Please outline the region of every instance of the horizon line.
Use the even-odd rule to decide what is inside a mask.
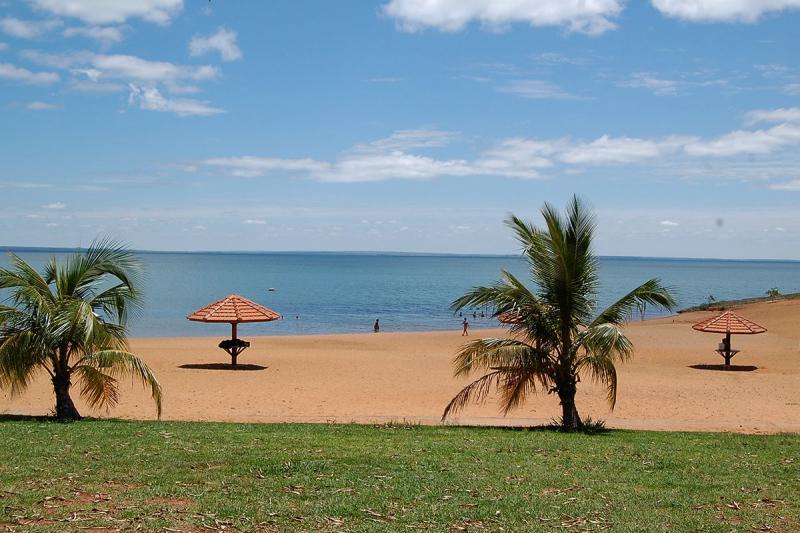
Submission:
[[[270,254],[281,255],[348,255],[442,257],[521,257],[522,253],[496,253],[440,252],[394,251],[350,250],[333,251],[317,250],[164,250],[131,248],[132,252],[146,254],[185,254],[242,255],[266,255]],[[674,256],[616,255],[597,254],[597,258],[612,259],[681,260],[739,262],[785,262],[798,263],[800,259],[731,258]],[[73,252],[86,250],[86,247],[78,246],[74,247],[56,246],[24,246],[0,245],[0,251],[7,252],[19,251],[38,252]]]

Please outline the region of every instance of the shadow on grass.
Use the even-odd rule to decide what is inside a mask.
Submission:
[[[255,364],[238,364],[235,366],[228,363],[200,363],[196,364],[189,364],[179,365],[179,368],[188,369],[213,370],[236,371],[253,371],[266,370],[268,367]]]
[[[722,364],[697,364],[695,365],[689,365],[689,369],[690,368],[701,370],[721,371],[742,372],[749,372],[754,371],[758,369],[758,367],[750,365],[731,365],[728,367]]]
[[[444,427],[453,427],[471,429],[486,429],[517,432],[552,432],[591,435],[596,435],[609,434],[618,431],[613,429],[607,428],[603,420],[594,420],[588,417],[584,422],[584,428],[569,431],[562,428],[560,421],[554,419],[551,423],[532,426],[477,425],[467,425],[449,424]]]
[[[47,415],[30,415],[8,414],[2,414],[0,417],[0,423],[5,422],[25,421],[30,422],[52,422],[56,421],[55,417]]]

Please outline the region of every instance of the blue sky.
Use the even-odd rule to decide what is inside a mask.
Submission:
[[[800,259],[800,39],[800,0],[573,0],[399,0],[324,2],[257,2],[157,0],[0,0],[0,245],[74,247],[106,234],[146,250],[351,250],[496,253],[516,251],[502,220],[511,212],[535,219],[543,201],[562,206],[573,192],[582,195],[598,212],[597,252],[610,255]]]

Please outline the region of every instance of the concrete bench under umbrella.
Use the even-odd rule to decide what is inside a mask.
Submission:
[[[740,351],[731,349],[731,334],[743,334],[750,335],[764,333],[767,329],[731,311],[727,311],[719,315],[702,321],[693,325],[692,329],[702,332],[724,334],[725,338],[722,349],[716,351],[725,359],[725,368],[730,368],[730,359]]]
[[[231,357],[231,364],[236,367],[238,355],[251,344],[237,337],[237,325],[243,323],[266,322],[281,319],[281,315],[274,311],[239,295],[234,294],[206,306],[188,315],[187,320],[210,323],[230,323],[232,329],[231,338],[220,342],[219,347],[226,351]]]

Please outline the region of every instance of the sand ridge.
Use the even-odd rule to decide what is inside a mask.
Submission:
[[[240,356],[240,363],[257,369],[238,371],[181,367],[229,362],[225,353],[216,346],[219,339],[209,337],[132,339],[130,347],[152,366],[165,391],[163,419],[253,422],[348,422],[369,423],[402,422],[437,424],[445,405],[468,380],[452,377],[451,359],[464,340],[459,331],[271,337],[248,337],[246,324],[239,333],[253,345]],[[612,413],[606,404],[604,390],[586,378],[579,386],[578,407],[582,416],[604,419],[610,427],[664,430],[732,431],[754,433],[800,432],[800,301],[792,300],[747,304],[736,311],[769,329],[764,335],[734,337],[733,346],[741,350],[733,364],[757,366],[754,372],[726,372],[694,369],[689,365],[722,363],[715,351],[720,336],[693,331],[690,325],[715,313],[697,312],[632,323],[625,328],[636,349],[632,361],[618,366],[619,382],[617,407]],[[503,418],[493,397],[484,404],[467,407],[452,423],[490,425],[528,425],[546,423],[561,414],[556,396],[544,393],[535,395],[523,407]],[[0,413],[47,415],[54,403],[47,374],[40,374],[27,392],[15,398],[0,392]],[[89,410],[78,398],[78,387],[73,388],[77,406],[84,415],[139,419],[156,417],[150,397],[138,386],[124,386],[120,405],[110,412]],[[473,330],[471,338],[505,335],[505,330]]]

